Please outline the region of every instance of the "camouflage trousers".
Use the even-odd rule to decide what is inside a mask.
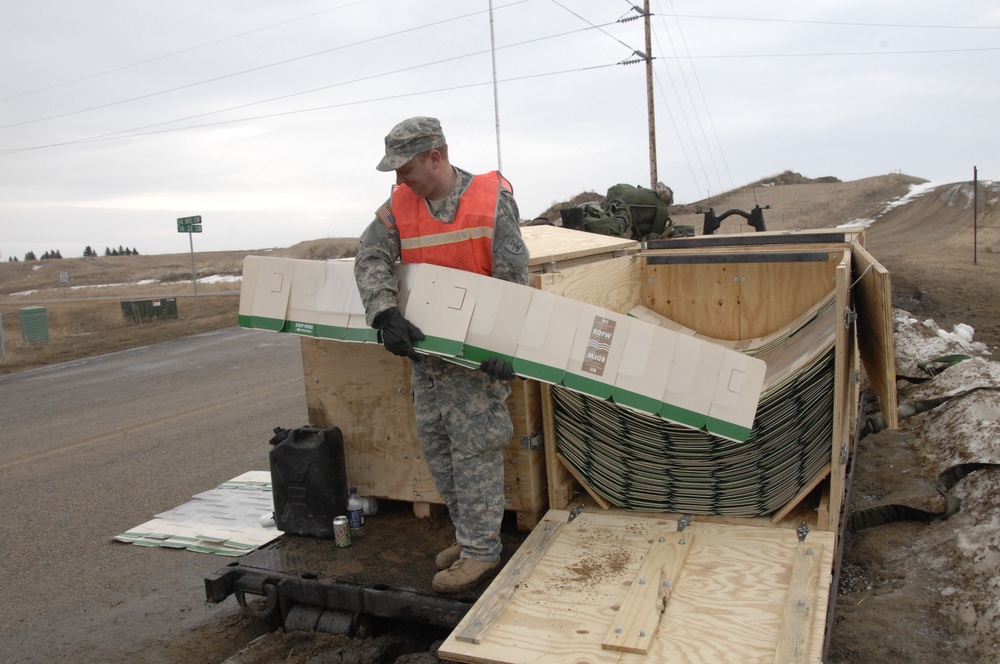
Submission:
[[[513,425],[506,402],[511,386],[474,369],[468,369],[432,356],[421,356],[420,360],[412,363],[412,389],[417,432],[429,471],[455,525],[457,542],[463,547],[463,556],[483,561],[498,561],[501,553],[500,529],[505,504],[503,451],[513,435]]]

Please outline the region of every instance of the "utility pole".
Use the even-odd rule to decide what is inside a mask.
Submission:
[[[651,45],[650,5],[649,0],[644,0],[644,9],[645,55],[646,73],[648,117],[650,171],[650,186],[654,191],[658,182],[656,150],[654,100],[653,91],[653,72],[652,67],[653,61]]]

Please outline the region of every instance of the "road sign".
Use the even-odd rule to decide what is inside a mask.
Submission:
[[[177,223],[178,232],[197,233],[202,232],[202,221],[200,215],[178,218]]]

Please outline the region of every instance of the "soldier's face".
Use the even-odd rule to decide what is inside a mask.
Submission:
[[[416,195],[426,198],[431,198],[440,186],[437,178],[438,170],[435,162],[431,157],[437,151],[419,154],[402,167],[396,170],[396,184],[406,184]]]

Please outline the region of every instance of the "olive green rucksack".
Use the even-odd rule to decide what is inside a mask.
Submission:
[[[601,207],[608,215],[625,219],[629,229],[628,237],[638,240],[647,239],[658,239],[666,236],[668,227],[671,223],[668,207],[672,199],[672,193],[666,188],[668,201],[663,200],[654,190],[627,184],[616,184],[609,189]]]
[[[600,206],[594,203],[586,203],[574,208],[561,210],[564,226],[593,233],[639,240],[694,236],[694,228],[690,226],[674,226],[669,216],[669,206],[673,201],[673,192],[661,182],[656,190],[625,184],[618,184],[611,187]]]
[[[581,229],[587,232],[618,237],[629,237],[629,226],[627,218],[608,214],[600,207],[592,203],[582,205]]]

